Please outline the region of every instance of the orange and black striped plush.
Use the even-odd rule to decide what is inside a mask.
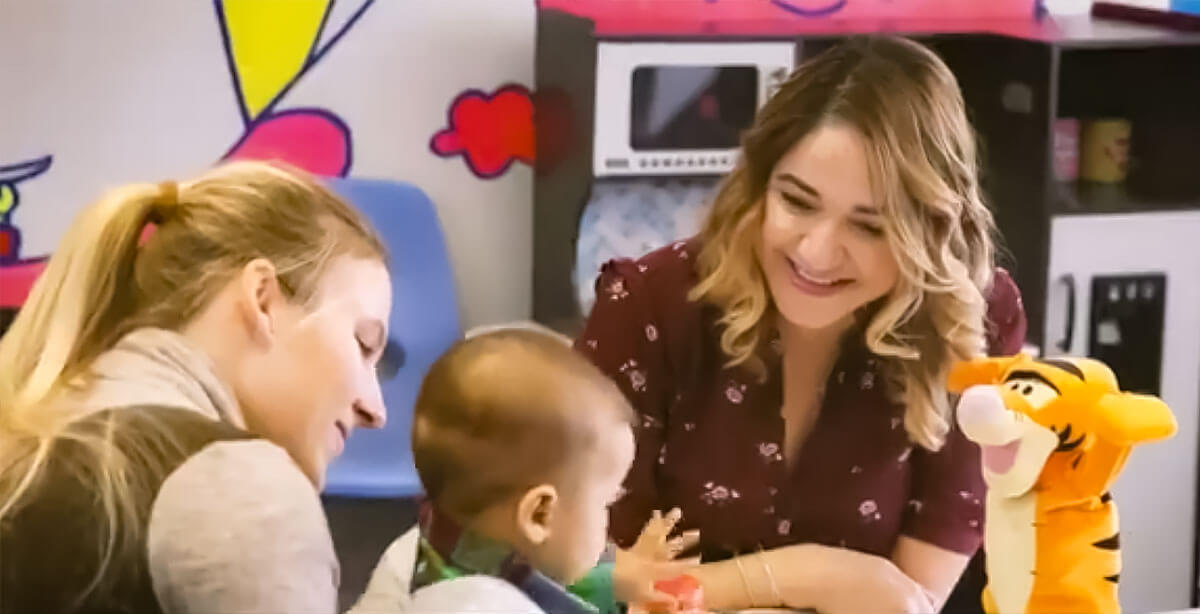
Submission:
[[[1066,358],[1038,360],[1022,355],[1012,357],[983,359],[957,364],[949,378],[950,391],[961,394],[957,409],[957,422],[967,437],[982,447],[984,478],[988,486],[985,532],[988,584],[983,596],[985,610],[992,614],[1097,613],[1120,612],[1117,587],[1121,566],[1116,506],[1109,492],[1134,444],[1172,437],[1177,427],[1173,414],[1159,398],[1122,392],[1110,368],[1092,359]]]

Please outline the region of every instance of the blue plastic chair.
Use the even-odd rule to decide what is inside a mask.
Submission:
[[[433,203],[419,188],[399,181],[353,179],[328,179],[328,186],[363,211],[385,240],[391,260],[393,299],[388,347],[381,362],[380,377],[389,420],[383,430],[357,429],[348,442],[344,453],[328,469],[325,493],[332,496],[386,498],[420,495],[421,488],[413,463],[410,442],[413,405],[421,382],[430,365],[461,336],[454,281],[445,242]]]

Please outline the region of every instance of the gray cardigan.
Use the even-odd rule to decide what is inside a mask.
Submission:
[[[324,512],[316,489],[282,448],[263,439],[214,441],[181,463],[163,482],[150,511],[145,543],[153,590],[164,611],[174,613],[263,613],[328,614],[336,611],[339,568]],[[155,405],[190,410],[241,429],[245,425],[234,397],[218,378],[208,357],[176,333],[158,329],[140,329],[127,335],[94,363],[94,380],[73,399],[88,411],[138,405]]]

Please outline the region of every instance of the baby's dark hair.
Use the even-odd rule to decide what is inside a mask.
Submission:
[[[414,462],[427,496],[448,514],[467,520],[497,502],[540,484],[549,483],[563,486],[588,477],[574,475],[587,465],[569,461],[593,455],[608,439],[601,436],[607,428],[629,428],[634,415],[626,399],[608,377],[558,337],[530,330],[511,329],[491,332],[458,342],[433,364],[424,380],[416,402],[412,434]]]

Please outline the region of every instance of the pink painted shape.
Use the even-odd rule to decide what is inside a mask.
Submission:
[[[331,176],[344,176],[350,167],[350,133],[345,123],[328,111],[317,109],[302,109],[281,112],[256,121],[248,133],[225,157],[231,159],[280,160],[318,175]]]
[[[0,308],[18,308],[23,305],[34,283],[46,266],[46,259],[33,260],[21,261],[11,264],[0,266]]]

